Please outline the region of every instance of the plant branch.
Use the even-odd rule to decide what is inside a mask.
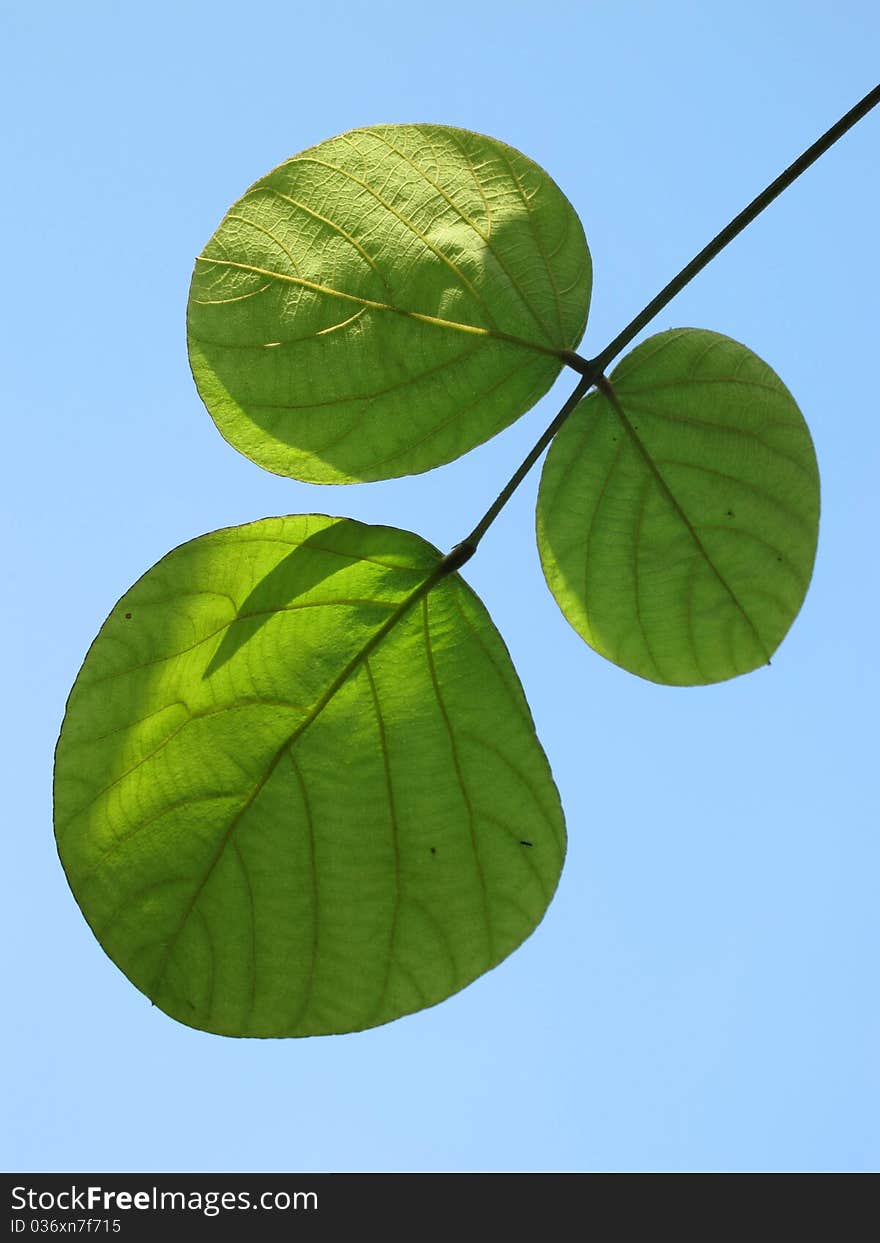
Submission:
[[[584,373],[596,362],[602,371],[639,332],[731,241],[840,138],[880,102],[880,84],[878,84],[806,150],[757,196],[690,261],[639,313],[597,357],[589,363],[575,355],[579,361],[576,369]]]
[[[579,372],[581,379],[563,406],[470,534],[450,551],[439,565],[435,581],[458,569],[471,558],[483,536],[570,414],[603,373],[607,366],[664,307],[732,240],[841,137],[880,102],[879,83],[805,151],[759,194],[678,273],[595,358],[588,360],[571,350],[564,355],[565,364]]]
[[[556,433],[593,384],[600,371],[590,364],[587,371],[582,377],[554,419],[535,444],[489,508],[468,536],[453,548],[442,562],[444,574],[457,570],[474,554],[479,543],[485,533]]]

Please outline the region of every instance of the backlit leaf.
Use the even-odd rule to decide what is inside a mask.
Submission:
[[[555,787],[507,650],[477,597],[456,574],[426,587],[441,558],[435,549],[408,532],[318,516],[269,519],[203,536],[170,553],[133,586],[113,610],[91,648],[71,694],[56,757],[56,836],[65,871],[81,909],[110,958],[164,1011],[188,1025],[228,1035],[297,1036],[363,1029],[436,1003],[498,963],[535,929],[556,887],[564,852],[564,825]]]
[[[810,434],[795,402],[775,373],[748,349],[728,338],[708,331],[685,329],[664,332],[644,342],[618,365],[606,389],[590,394],[567,421],[551,446],[542,476],[537,513],[539,547],[546,578],[566,618],[595,650],[630,671],[657,682],[684,685],[718,682],[768,663],[801,606],[811,576],[818,532],[819,478]]]
[[[270,471],[310,481],[341,483],[417,473],[451,460],[484,441],[532,406],[550,386],[562,365],[560,355],[577,345],[585,326],[591,289],[591,260],[578,217],[553,181],[535,163],[501,142],[465,130],[435,125],[391,125],[355,130],[300,153],[262,178],[232,207],[196,262],[188,308],[189,357],[199,393],[227,441]]]

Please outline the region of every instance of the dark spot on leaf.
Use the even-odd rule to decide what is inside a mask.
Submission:
[[[125,619],[130,619],[133,617],[132,616],[131,612],[127,612],[125,615]]]
[[[520,839],[520,844],[524,846],[531,847],[533,846],[533,843],[529,841],[524,840]]]
[[[728,509],[726,512],[726,516],[729,518],[734,518],[735,515],[733,510]]]
[[[436,847],[432,846],[430,848],[430,852],[432,855],[436,855]]]

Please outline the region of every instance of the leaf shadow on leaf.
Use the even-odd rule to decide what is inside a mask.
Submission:
[[[298,545],[258,582],[240,606],[237,616],[230,622],[222,639],[202,675],[205,680],[231,660],[278,611],[323,581],[348,568],[355,556],[350,558],[343,547],[332,548],[333,532],[344,535],[346,523],[337,521],[318,530]]]

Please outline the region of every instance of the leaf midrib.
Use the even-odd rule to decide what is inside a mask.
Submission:
[[[713,560],[685,511],[658,468],[654,460],[626,413],[616,391],[610,381],[603,377],[596,383],[599,391],[612,407],[626,433],[637,450],[656,484],[676,515],[688,531],[698,551],[725,591],[751,631],[768,664],[770,663],[771,655],[758,629],[725,577]]]
[[[269,781],[285,754],[315,721],[358,668],[405,615],[447,572],[441,560],[429,575],[408,594],[389,617],[349,660],[341,671],[315,703],[308,714],[282,743],[270,759],[264,772],[221,836],[217,847],[176,928],[170,937],[158,965],[150,986],[151,994],[156,994],[173,952],[200,898],[231,840],[234,832]]]
[[[206,255],[198,255],[196,263],[210,263],[218,266],[240,270],[274,280],[285,282],[321,294],[341,299],[369,309],[395,314],[432,326],[504,342],[564,361],[568,358],[570,351],[560,347],[546,345],[497,329],[454,321],[367,298],[302,278],[234,260],[217,258]]]

